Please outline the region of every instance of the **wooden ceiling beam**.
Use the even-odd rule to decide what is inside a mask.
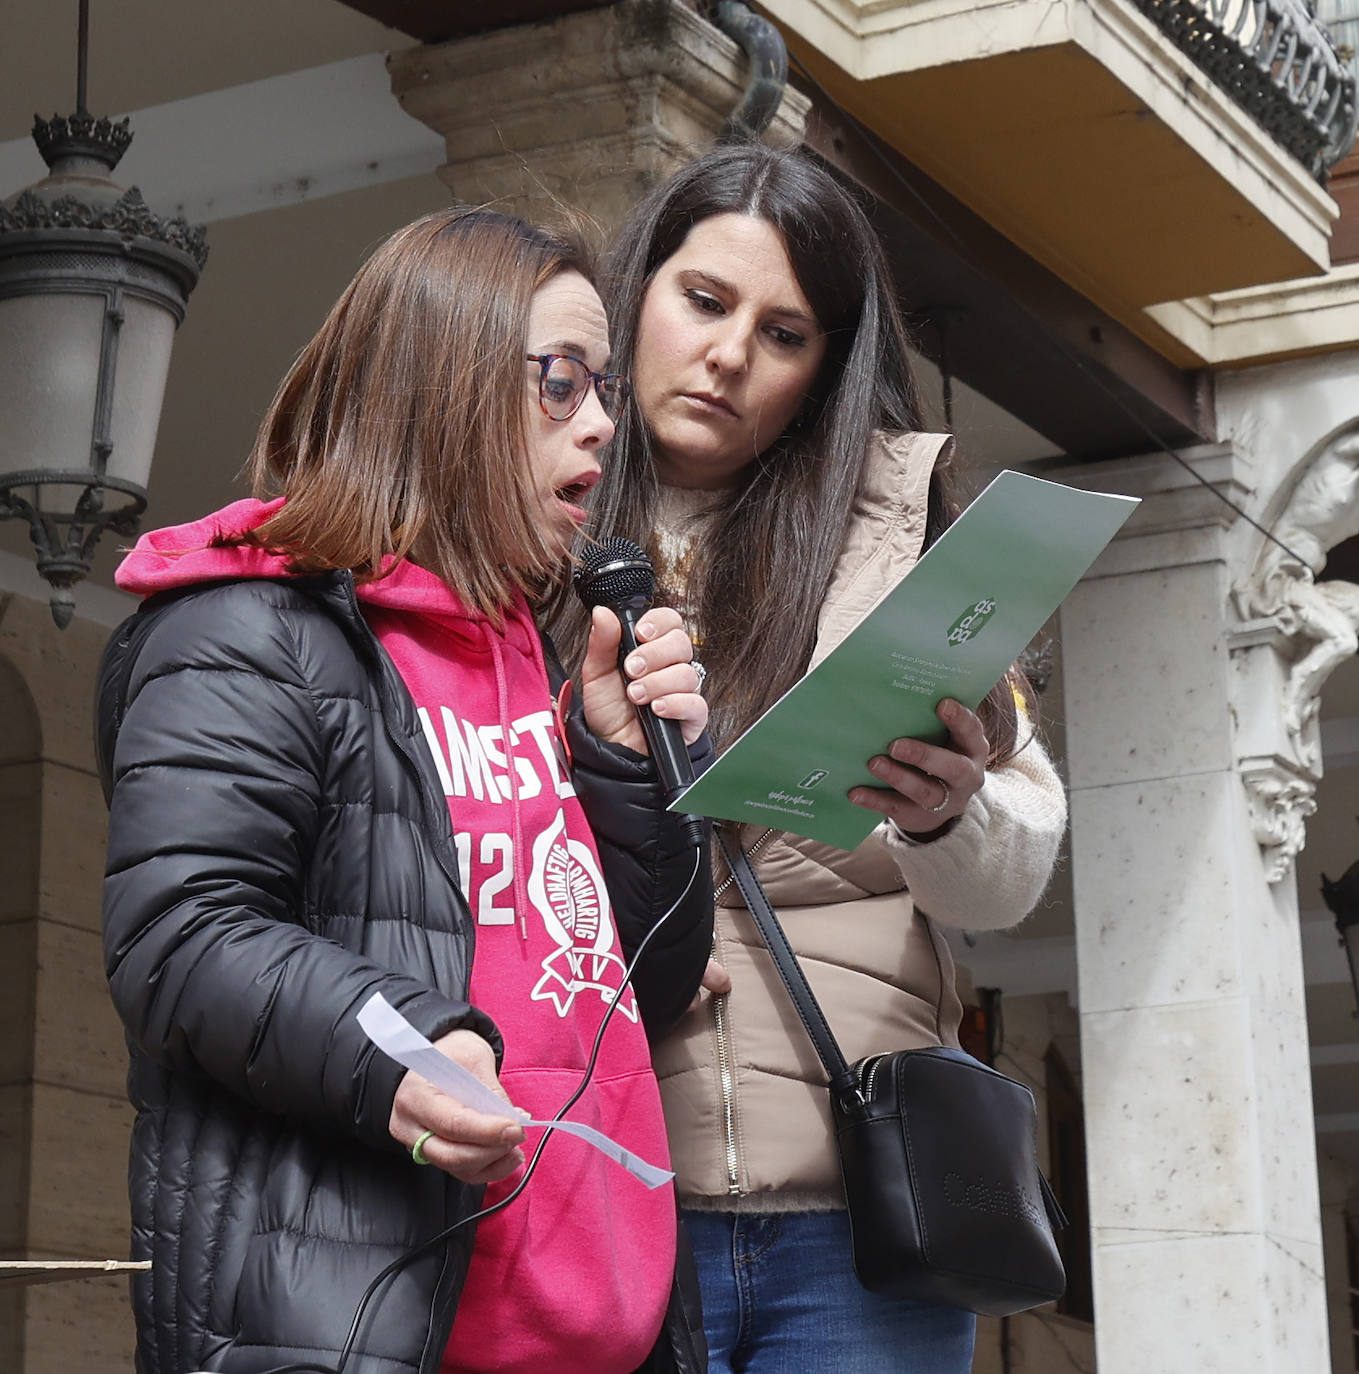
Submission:
[[[951,374],[1024,422],[1072,457],[1092,460],[1197,444],[1215,437],[1209,374],[1180,368],[1024,252],[885,144],[815,96],[806,144],[848,182],[870,192],[877,201],[876,225],[887,247],[906,311],[918,320],[948,318],[947,359]],[[920,350],[935,363],[942,361],[940,331],[928,326],[916,330]]]
[[[468,3],[464,0],[340,0],[344,5],[424,43],[439,43],[496,29],[550,20],[569,13],[603,7],[613,0],[493,0],[489,3]]]

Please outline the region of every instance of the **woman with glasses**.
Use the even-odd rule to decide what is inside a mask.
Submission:
[[[680,608],[700,648],[717,745],[728,744],[832,648],[954,518],[952,440],[924,431],[892,282],[875,235],[859,207],[821,166],[799,155],[747,145],[708,153],[649,194],[621,228],[606,285],[617,361],[635,383],[602,480],[592,493],[591,529],[625,534],[650,548],[668,602]],[[685,1225],[697,1255],[714,1374],[965,1373],[971,1366],[974,1320],[970,1312],[888,1301],[855,1282],[824,1075],[736,888],[719,866],[717,932],[707,991],[656,1050]],[[992,929],[1017,923],[1037,902],[1052,869],[1066,816],[1062,788],[1027,717],[1025,682],[1015,673],[974,712],[948,700],[939,707],[947,744],[901,739],[867,764],[881,786],[855,788],[850,798],[884,817],[868,841],[849,853],[778,831],[742,828],[744,843],[846,1055],[957,1042],[961,1010],[948,948],[936,924]],[[584,625],[558,638],[583,653]]]
[[[538,1137],[509,1107],[550,1119],[581,1086],[608,1007],[614,1011],[572,1114],[653,1164],[667,1164],[664,1123],[646,1037],[665,1032],[698,988],[712,938],[707,859],[667,813],[636,714],[640,704],[675,722],[699,755],[706,718],[687,637],[673,608],[647,613],[622,681],[617,619],[596,609],[574,692],[534,623],[533,606],[562,576],[628,384],[609,367],[606,317],[578,247],[521,221],[485,211],[442,211],[397,232],[368,259],[287,376],[263,421],[249,465],[257,494],[194,523],[145,535],[118,571],[119,585],[147,599],[113,637],[101,672],[98,745],[111,810],[104,918],[107,975],[131,1048],[133,1253],[153,1265],[134,1285],[140,1374],[336,1369],[352,1374],[698,1371],[702,1341],[672,1299],[677,1245],[673,1189],[648,1187],[575,1137],[554,1136],[522,1195],[477,1224],[449,1230],[512,1194]],[[374,1048],[355,1017],[374,992],[507,1104],[490,1114],[445,1095]],[[663,917],[630,986],[625,961]]]

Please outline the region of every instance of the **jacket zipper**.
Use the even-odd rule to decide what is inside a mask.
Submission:
[[[428,831],[434,858],[456,891],[466,895],[454,848],[451,814],[434,777],[427,750],[422,761],[393,722],[397,702],[408,692],[397,670],[361,611],[352,570],[338,573],[338,583],[351,627],[368,651],[376,668],[382,726],[390,744],[398,751],[413,775],[430,823]],[[457,1277],[454,1271],[454,1243],[452,1239],[443,1247],[440,1271],[430,1302],[429,1328],[420,1359],[421,1374],[438,1369],[444,1346],[435,1338],[433,1318],[442,1290],[453,1287]],[[445,995],[468,1000],[471,968],[475,950],[476,925],[469,909],[467,925],[467,979],[461,989],[442,989]],[[462,1290],[454,1298],[455,1306]],[[448,840],[440,842],[445,833]]]
[[[722,1112],[728,1195],[740,1194],[740,1162],[735,1130],[736,1103],[734,1075],[727,1024],[724,996],[712,998]],[[747,857],[753,855],[776,831],[771,827],[758,837],[747,852]],[[713,892],[715,901],[729,888],[735,877],[729,873],[727,879]]]
[[[341,586],[353,621],[361,630],[373,653],[378,673],[379,690],[383,699],[380,713],[384,730],[390,742],[406,761],[414,776],[431,824],[432,851],[439,865],[454,887],[465,894],[465,875],[461,875],[452,847],[451,817],[446,800],[435,788],[427,757],[423,767],[404,735],[398,732],[393,724],[394,704],[406,690],[397,671],[362,614],[351,571],[341,573]],[[468,966],[469,979],[475,936],[475,921],[469,923]],[[468,994],[465,987],[458,994],[465,1000]],[[441,842],[447,822],[447,842]]]

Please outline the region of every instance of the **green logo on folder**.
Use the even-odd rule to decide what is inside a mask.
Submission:
[[[955,646],[966,642],[978,634],[997,609],[997,601],[993,598],[983,598],[967,609],[950,627],[947,637],[948,643]]]

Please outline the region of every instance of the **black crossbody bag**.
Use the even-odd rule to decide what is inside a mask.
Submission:
[[[719,826],[717,836],[736,883],[826,1071],[852,1238],[854,1271],[865,1288],[885,1295],[960,1308],[991,1316],[1005,1316],[1055,1300],[1065,1289],[1065,1274],[1053,1232],[1067,1223],[1036,1161],[1036,1106],[1030,1090],[960,1050],[939,1047],[874,1054],[851,1066],[846,1062],[748,859]]]

